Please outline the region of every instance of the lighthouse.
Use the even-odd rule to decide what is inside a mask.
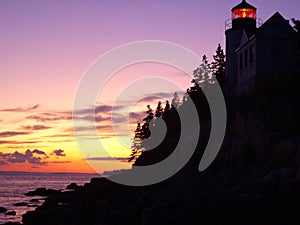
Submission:
[[[299,35],[287,20],[278,12],[272,15],[268,20],[263,23],[261,19],[257,18],[257,9],[244,0],[240,3],[231,9],[231,18],[225,22],[226,48],[226,74],[225,89],[228,96],[237,97],[248,95],[258,88],[263,88],[271,85],[275,82],[280,82],[287,79],[288,76],[298,76],[300,69],[299,63],[300,55]]]
[[[231,18],[225,22],[226,47],[226,90],[229,95],[233,95],[235,93],[235,89],[237,84],[238,66],[238,60],[237,56],[235,52],[240,45],[240,44],[244,34],[249,38],[256,32],[257,16],[257,9],[253,6],[248,3],[244,0],[241,3],[232,8],[231,13]]]

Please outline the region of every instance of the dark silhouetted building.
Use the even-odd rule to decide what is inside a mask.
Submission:
[[[244,0],[232,9],[232,18],[225,23],[226,45],[226,90],[227,94],[233,96],[247,94],[253,90],[259,84],[276,78],[277,79],[281,76],[286,76],[296,74],[299,62],[299,37],[294,29],[284,17],[278,11],[265,22],[257,18],[257,9]]]

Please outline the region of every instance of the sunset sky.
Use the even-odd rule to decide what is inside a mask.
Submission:
[[[0,127],[0,171],[19,171],[94,172],[82,157],[73,134],[72,121],[72,108],[75,94],[82,76],[93,61],[106,52],[120,45],[135,41],[148,40],[162,40],[176,43],[189,49],[200,55],[207,54],[210,60],[219,42],[224,48],[224,21],[230,17],[230,9],[240,2],[235,0],[213,0],[209,1],[191,0],[156,1],[116,0],[89,0],[85,1],[71,0],[20,1],[12,0],[0,0],[0,7]],[[118,120],[124,122],[129,115],[123,114],[129,101],[139,102],[131,110],[130,120],[133,130],[135,122],[141,119],[140,113],[147,104],[171,98],[173,92],[187,90],[190,81],[188,77],[176,68],[159,64],[145,63],[126,68],[116,73],[96,102],[96,125],[99,130],[99,136],[112,155],[121,159],[128,157],[130,150],[123,144],[117,143],[111,124],[111,106],[117,93],[139,77],[162,77],[166,80],[170,79],[177,84],[161,90],[154,89],[155,83],[147,82],[141,84],[154,91],[151,96],[139,95],[138,89],[132,94],[124,96],[118,107],[120,111]],[[300,1],[264,0],[248,1],[258,8],[258,17],[265,21],[278,10],[287,19],[300,18]],[[100,156],[90,156],[90,162],[99,164],[103,171],[130,167],[130,163],[124,163],[122,167],[114,165],[112,161]],[[94,117],[94,113],[86,109],[82,109],[79,120],[87,121]],[[89,128],[83,126],[81,140],[89,140]],[[130,142],[130,136],[121,126],[118,135]]]

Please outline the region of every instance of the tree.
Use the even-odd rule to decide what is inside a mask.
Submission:
[[[163,114],[163,118],[167,118],[166,117],[169,113],[171,109],[171,108],[170,104],[168,100],[166,100],[166,102]]]
[[[147,109],[146,113],[147,115],[144,119],[143,117],[143,121],[145,121],[145,123],[149,123],[153,118],[154,116],[153,111],[150,105],[147,105]]]
[[[188,92],[185,92],[182,99],[182,104],[184,104],[187,100],[188,102],[188,95],[189,97]],[[187,91],[188,91],[188,90],[187,89]]]
[[[203,55],[202,60],[202,61],[204,64],[209,66],[208,59],[206,55]]]
[[[223,50],[220,44],[218,44],[218,46],[216,50],[216,54],[214,55],[213,56],[214,61],[210,64],[210,68],[212,71],[213,75],[217,76],[216,77],[216,78],[221,86],[222,87],[224,86],[225,82],[225,76],[226,66],[225,55]]]
[[[130,159],[129,157],[128,162],[130,162],[139,156],[144,150],[143,146],[142,148],[142,143],[141,143],[144,138],[143,133],[144,133],[142,129],[141,128],[141,124],[139,123],[137,123],[137,127],[134,133],[136,133],[135,134],[132,141],[131,152]]]
[[[294,27],[293,25],[294,29],[298,32],[300,32],[300,20],[295,20],[297,19],[293,18],[292,21],[294,25]]]
[[[160,118],[163,116],[163,110],[164,112],[161,101],[159,101],[155,112],[155,117]]]
[[[212,79],[210,72],[211,72],[210,67],[205,54],[202,59],[202,62],[193,72],[194,79],[190,82],[193,83],[193,87],[190,88],[190,91],[197,91],[201,88],[203,88],[209,83],[211,83]]]
[[[138,157],[145,149],[143,145],[142,141],[150,137],[151,133],[149,127],[150,121],[154,118],[154,114],[152,109],[150,105],[147,105],[146,117],[143,118],[144,123],[141,127],[141,123],[138,122],[137,124],[137,128],[136,128],[134,137],[132,141],[131,152],[132,150],[129,160],[129,162]]]
[[[171,104],[174,109],[178,109],[180,107],[181,103],[177,93],[176,91],[173,96],[172,103]]]

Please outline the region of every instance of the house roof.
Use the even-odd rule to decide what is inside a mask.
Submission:
[[[258,37],[275,38],[297,38],[297,33],[294,29],[289,23],[289,20],[287,20],[278,12],[277,12],[269,18],[262,26],[258,28],[255,34],[246,40],[245,38],[241,38],[240,45],[236,50],[235,52],[238,52],[251,42],[254,39]]]
[[[265,36],[284,37],[296,37],[297,34],[293,27],[289,24],[289,20],[287,20],[278,12],[277,12],[269,18],[262,26],[258,28],[256,34],[255,32],[255,36]]]

